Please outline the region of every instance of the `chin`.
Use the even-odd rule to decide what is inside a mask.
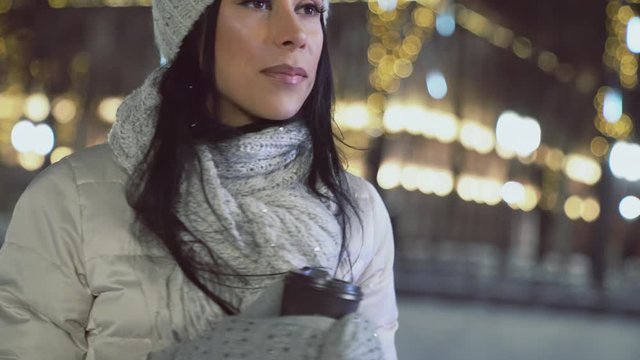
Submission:
[[[265,111],[260,114],[259,113],[260,117],[266,120],[278,121],[282,121],[290,119],[297,114],[301,107],[293,109],[274,109],[270,111]]]

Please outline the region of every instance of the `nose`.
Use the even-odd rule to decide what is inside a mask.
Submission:
[[[305,48],[307,41],[307,35],[298,15],[294,9],[284,8],[281,6],[280,10],[274,9],[272,19],[272,27],[273,40],[278,47],[284,48],[290,50]]]

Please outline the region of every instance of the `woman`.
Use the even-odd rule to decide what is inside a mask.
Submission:
[[[82,151],[46,169],[27,189],[17,204],[0,256],[0,359],[145,359],[151,352],[163,356],[162,349],[201,345],[222,324],[232,324],[236,314],[269,317],[279,301],[278,282],[286,271],[306,266],[330,268],[339,277],[357,282],[365,293],[358,312],[373,325],[387,359],[396,359],[393,337],[398,323],[393,284],[393,243],[387,211],[371,185],[345,173],[339,161],[331,131],[332,85],[323,16],[328,4],[313,0],[156,0],[152,5],[156,42],[167,64],[151,73],[143,85],[124,100],[107,144]],[[277,339],[288,344],[277,351],[288,351],[313,329],[328,329],[324,320],[302,319],[300,324],[286,323],[290,333]],[[285,317],[271,319],[253,326],[282,326]]]

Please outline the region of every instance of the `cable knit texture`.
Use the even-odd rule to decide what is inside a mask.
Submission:
[[[340,227],[334,215],[332,202],[322,201],[305,186],[304,181],[308,173],[312,155],[308,130],[299,120],[281,127],[275,126],[215,144],[196,145],[197,161],[188,167],[181,185],[176,208],[178,216],[188,230],[180,236],[190,242],[196,238],[204,241],[215,253],[226,273],[255,274],[279,273],[304,266],[320,266],[332,270],[337,264],[341,238]],[[118,160],[131,174],[140,164],[152,138],[160,99],[157,86],[162,74],[161,70],[153,73],[142,86],[125,99],[118,111],[117,121],[109,135],[109,142]],[[181,290],[179,296],[172,300],[178,309],[183,308],[187,313],[179,317],[187,320],[185,324],[173,324],[190,338],[195,338],[221,318],[217,307],[177,271],[170,280]],[[233,276],[221,279],[225,286],[213,287],[216,293],[239,308],[251,302],[274,278],[270,277],[251,277],[248,284]],[[193,247],[195,259],[208,264],[209,259],[205,248]],[[201,314],[218,314],[208,318]]]

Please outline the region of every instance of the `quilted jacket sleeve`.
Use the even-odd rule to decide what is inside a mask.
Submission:
[[[364,291],[364,298],[359,307],[359,312],[365,315],[374,325],[385,354],[385,360],[396,360],[395,335],[398,325],[398,314],[395,291],[393,266],[394,262],[394,242],[391,222],[386,207],[375,189],[371,184],[365,183],[369,194],[368,199],[364,213],[369,215],[362,219],[366,234],[370,234],[370,237],[363,240],[371,243],[373,247],[371,259],[357,281]]]
[[[82,257],[82,232],[80,224],[81,208],[73,172],[69,163],[63,160],[43,172],[27,189],[20,199],[14,211],[3,246],[0,250],[0,359],[50,359],[55,360],[83,359],[86,351],[85,329],[93,298],[86,286]]]

